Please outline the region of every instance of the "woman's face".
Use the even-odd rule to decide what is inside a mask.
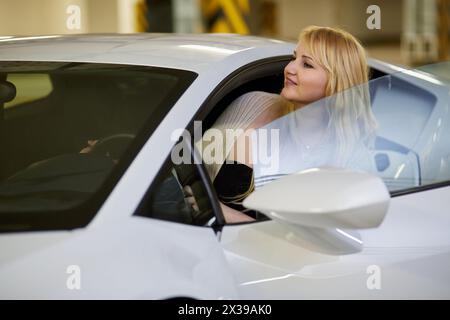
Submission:
[[[284,87],[281,93],[282,96],[295,104],[296,108],[298,108],[325,97],[326,86],[327,82],[327,74],[325,70],[315,62],[311,54],[299,43],[289,64],[284,68],[284,76],[285,78]]]

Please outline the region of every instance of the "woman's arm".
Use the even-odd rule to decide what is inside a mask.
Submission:
[[[251,168],[253,167],[253,161],[251,152],[252,148],[252,144],[251,135],[254,130],[262,126],[285,114],[285,110],[281,104],[268,109],[257,118],[249,127],[246,131],[237,138],[228,156],[228,159],[232,159],[246,165]],[[237,210],[227,206],[220,201],[220,205],[224,215],[226,223],[235,223],[256,221],[253,218]]]
[[[251,222],[256,220],[253,218],[239,211],[234,209],[227,206],[221,202],[220,203],[220,204],[226,223],[230,223]]]
[[[249,222],[256,220],[239,211],[229,207],[225,205],[221,202],[219,202],[225,219],[225,223],[230,223]],[[196,200],[193,194],[193,192],[190,186],[186,186],[182,189],[184,189],[186,195],[186,199],[189,204],[194,211],[200,211]]]

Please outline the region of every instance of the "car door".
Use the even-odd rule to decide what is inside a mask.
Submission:
[[[356,244],[353,248],[346,248],[338,237],[328,239],[328,246],[318,237],[322,234],[313,229],[292,229],[274,220],[225,226],[222,231],[221,242],[239,283],[240,294],[245,298],[288,299],[398,299],[414,298],[431,299],[448,299],[450,295],[448,266],[450,262],[450,217],[448,213],[450,189],[449,153],[450,122],[448,94],[448,84],[434,75],[413,71],[380,77],[369,83],[372,109],[378,124],[375,140],[364,161],[354,161],[348,168],[366,171],[381,178],[390,192],[391,198],[390,205],[384,220],[378,228],[353,230],[332,229]],[[286,162],[281,164],[281,174],[287,174],[317,166],[330,164],[320,156],[326,157],[328,153],[320,151],[310,157],[295,158],[296,150]],[[283,128],[287,120],[282,118],[263,128]],[[255,181],[258,182],[258,169],[254,165]],[[292,164],[292,158],[305,160]],[[313,105],[304,108],[307,113],[309,108],[321,106]],[[323,194],[324,199],[329,195]]]
[[[213,228],[207,224],[214,212],[197,164],[190,162],[175,170],[169,153],[166,163],[155,156],[153,148],[149,154],[142,151],[146,142],[154,143],[161,136],[155,128],[160,124],[170,126],[162,120],[198,75],[184,70],[89,63],[16,62],[2,61],[0,67],[0,143],[2,147],[0,175],[0,299],[72,299],[209,298],[236,298],[235,285]],[[190,184],[199,200],[199,212],[192,212],[186,202],[182,182]],[[127,184],[123,177],[137,170],[130,163],[140,156],[144,159],[145,169],[136,171],[146,187],[139,187],[136,179]],[[128,195],[124,190],[132,194],[146,194],[138,209],[126,203]],[[115,155],[114,141],[122,145],[120,153]],[[115,195],[120,205],[106,205]],[[160,172],[152,183],[153,176],[162,165]],[[37,67],[41,74],[33,72]],[[94,147],[93,138],[98,140]]]

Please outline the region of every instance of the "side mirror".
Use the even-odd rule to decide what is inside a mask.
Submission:
[[[382,180],[378,177],[367,173],[335,168],[314,168],[286,176],[268,184],[257,190],[244,200],[243,205],[247,208],[262,212],[272,219],[286,224],[325,229],[339,228],[352,229],[375,228],[381,224],[388,210],[390,199],[390,194]]]

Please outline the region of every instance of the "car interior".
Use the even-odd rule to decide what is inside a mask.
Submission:
[[[371,89],[373,93],[372,102],[373,111],[379,124],[378,135],[375,145],[376,152],[375,156],[378,173],[384,180],[390,191],[406,189],[422,185],[422,173],[419,155],[420,150],[415,150],[418,142],[423,133],[437,102],[437,98],[429,92],[397,77],[385,77],[373,82]]]
[[[110,147],[115,143],[116,156],[120,156],[120,147],[127,148],[121,143],[130,142],[137,129],[148,116],[147,96],[143,94],[127,94],[128,87],[135,86],[134,91],[139,92],[139,83],[121,83],[119,79],[105,81],[104,75],[74,76],[67,78],[54,74],[52,78],[53,90],[48,96],[4,110],[3,130],[8,134],[9,139],[3,139],[2,148],[9,156],[3,157],[1,177],[5,178],[25,167],[31,162],[47,159],[65,153],[72,153],[85,147],[88,140],[99,139],[109,141]],[[158,87],[158,80],[150,85],[154,88]],[[127,106],[135,106],[132,113]],[[163,88],[159,88],[160,92],[165,92]],[[119,134],[116,139],[110,138]],[[156,106],[161,101],[155,101]],[[127,133],[131,139],[126,139]],[[120,86],[129,86],[124,88]]]

